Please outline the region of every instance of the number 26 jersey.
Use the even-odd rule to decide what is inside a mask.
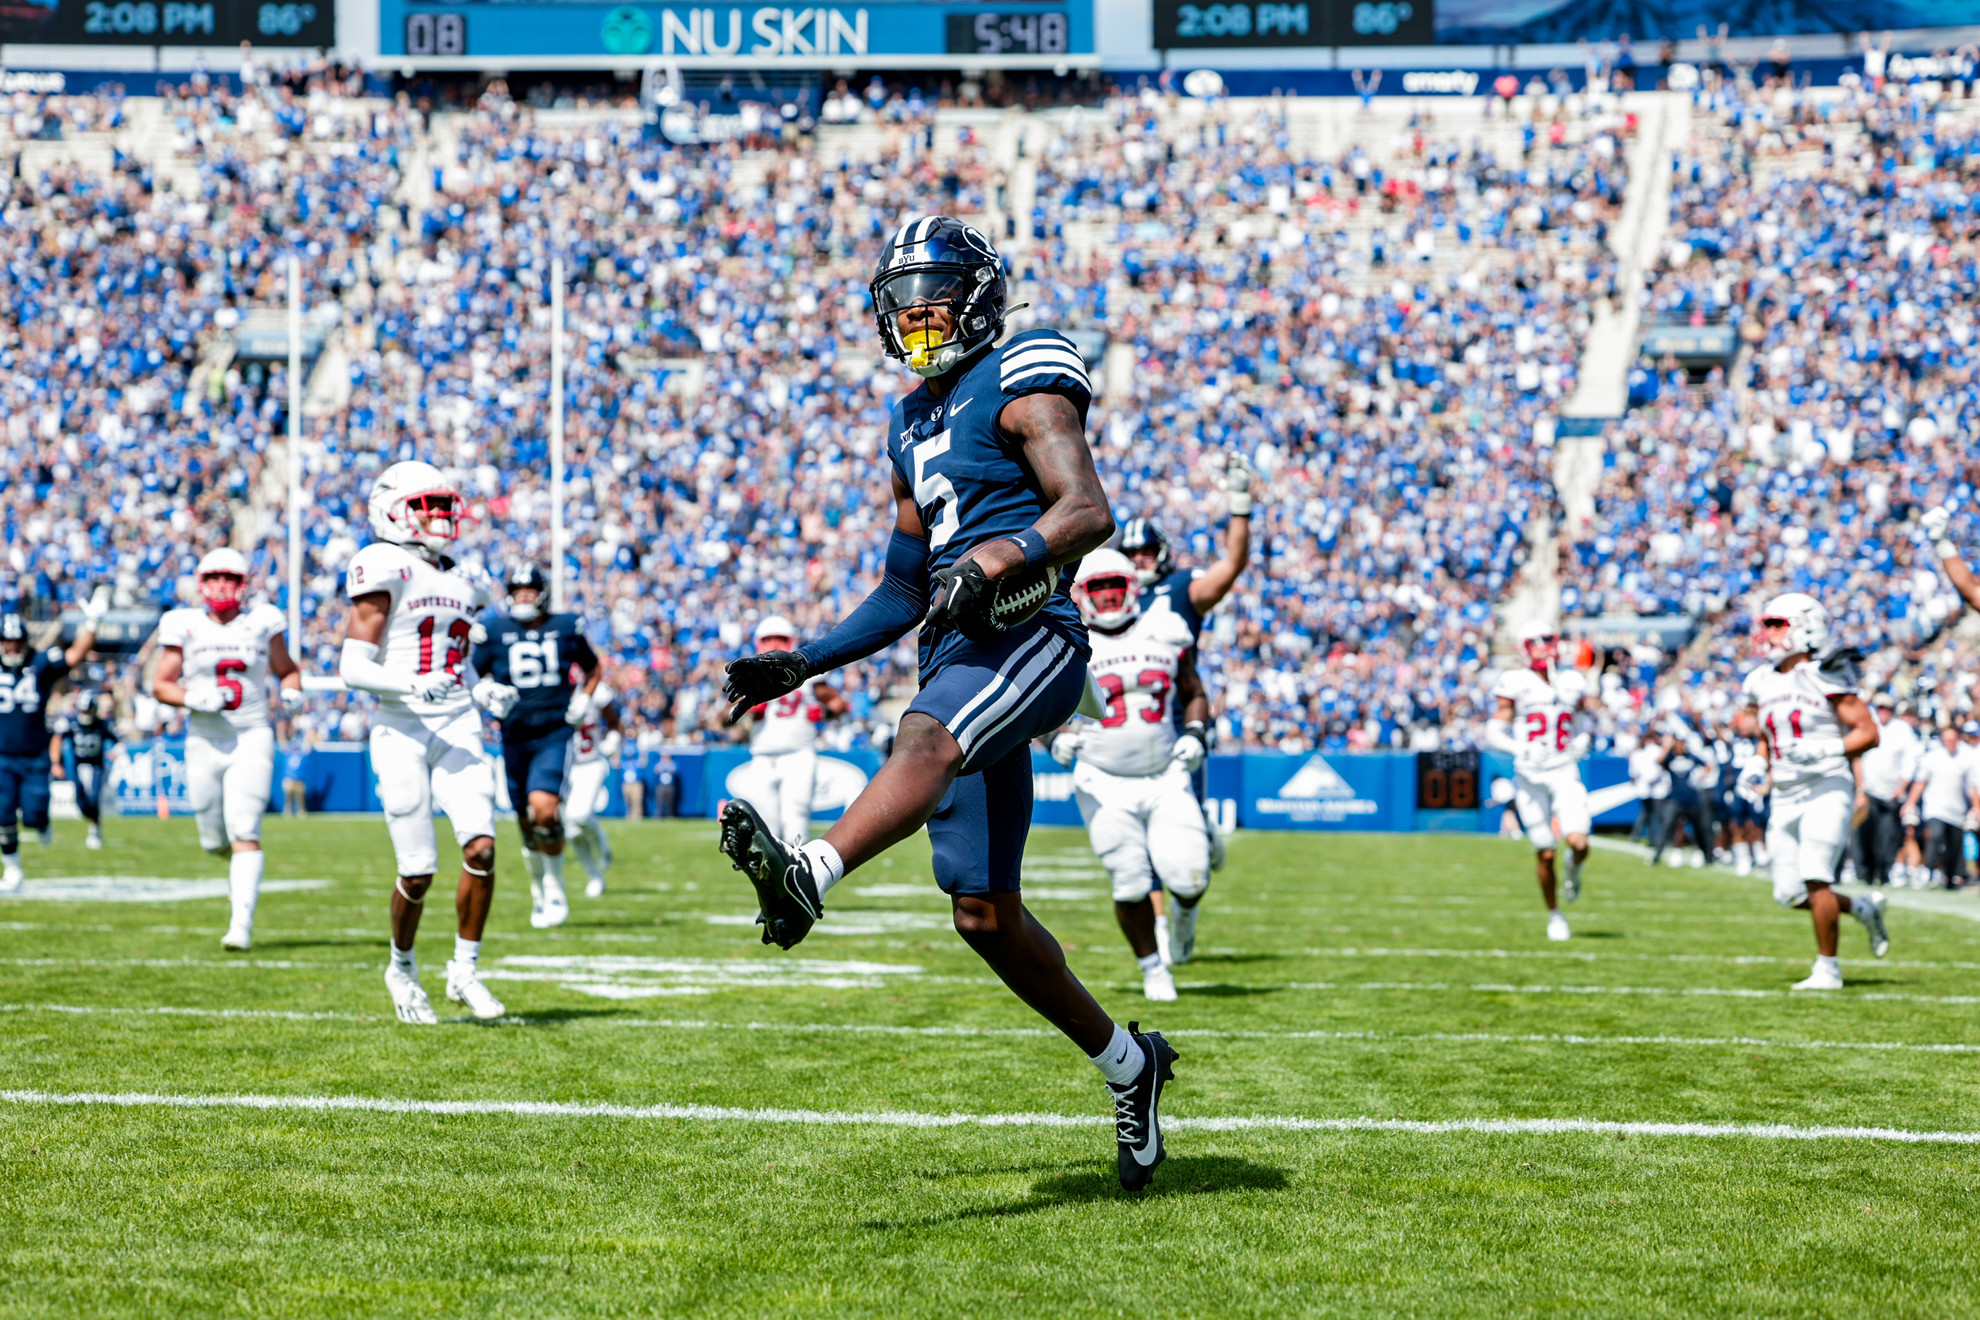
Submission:
[[[444,558],[437,564],[404,547],[378,541],[356,552],[346,570],[345,593],[352,599],[379,592],[389,596],[387,626],[378,661],[394,676],[408,680],[444,667],[465,681],[475,616],[487,598],[480,575]],[[407,696],[379,696],[383,711],[420,717],[457,715],[472,706],[465,686],[458,683],[434,702]]]
[[[1582,673],[1571,668],[1555,668],[1550,677],[1528,667],[1503,672],[1492,690],[1493,699],[1513,701],[1514,711],[1512,734],[1519,746],[1515,766],[1519,773],[1534,777],[1572,769],[1576,760],[1572,746],[1575,714],[1588,691]]]

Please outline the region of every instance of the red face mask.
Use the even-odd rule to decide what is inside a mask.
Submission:
[[[227,573],[211,573],[200,578],[198,584],[201,597],[211,611],[223,614],[237,611],[247,595],[247,585],[243,578]]]
[[[1125,609],[1132,585],[1124,578],[1112,576],[1090,578],[1082,587],[1095,612],[1103,615],[1115,613]]]

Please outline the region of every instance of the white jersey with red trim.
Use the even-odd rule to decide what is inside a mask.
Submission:
[[[604,717],[606,709],[615,701],[615,694],[610,687],[601,683],[592,693],[589,712],[574,734],[572,746],[572,765],[585,764],[605,759],[602,744],[609,730]]]
[[[365,546],[352,557],[346,572],[346,594],[352,598],[383,591],[391,601],[379,662],[393,675],[409,679],[445,667],[464,680],[437,700],[380,695],[383,710],[421,717],[454,715],[469,709],[467,662],[476,614],[486,602],[488,593],[480,572],[446,559],[437,565],[405,547],[382,542]]]
[[[750,742],[752,754],[764,755],[811,749],[815,747],[818,727],[826,716],[816,693],[817,678],[811,678],[789,693],[753,708],[755,723]]]
[[[1849,759],[1839,751],[1806,763],[1786,759],[1786,753],[1807,739],[1842,739],[1846,731],[1835,713],[1834,699],[1856,693],[1853,671],[1825,674],[1823,666],[1808,658],[1783,674],[1771,662],[1748,673],[1741,690],[1756,713],[1769,745],[1769,773],[1775,794],[1794,796],[1827,780],[1850,777]]]
[[[1572,748],[1575,716],[1589,691],[1582,673],[1571,667],[1555,667],[1547,675],[1531,668],[1510,669],[1500,675],[1490,694],[1496,700],[1512,700],[1514,707],[1512,734],[1519,747],[1515,760],[1518,772],[1528,775],[1542,775],[1573,768],[1577,759]]]
[[[1089,633],[1092,654],[1087,669],[1108,707],[1102,720],[1081,725],[1078,758],[1088,765],[1115,775],[1146,776],[1166,771],[1178,734],[1172,705],[1180,664],[1195,642],[1187,623],[1173,611],[1152,611],[1140,616],[1131,626],[1113,636],[1092,628]]]
[[[180,648],[183,658],[181,681],[188,689],[217,687],[226,698],[227,705],[218,712],[188,711],[188,729],[204,738],[225,740],[239,731],[271,727],[267,686],[270,673],[268,662],[270,640],[286,633],[287,623],[282,610],[263,602],[240,611],[226,623],[216,620],[205,608],[181,608],[168,611],[159,622],[159,645]]]

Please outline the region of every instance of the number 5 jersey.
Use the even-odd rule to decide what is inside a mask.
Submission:
[[[372,593],[385,593],[391,600],[379,661],[390,673],[408,679],[444,668],[464,680],[475,616],[488,595],[479,574],[445,558],[437,565],[401,546],[380,542],[365,546],[353,556],[346,573],[346,594],[353,600]],[[382,710],[419,717],[450,716],[469,710],[471,704],[466,685],[456,685],[432,702],[409,696],[379,696]]]
[[[219,688],[225,699],[225,707],[218,712],[187,711],[188,730],[210,740],[225,741],[240,731],[270,727],[268,652],[271,639],[287,632],[284,612],[265,601],[242,610],[224,624],[202,608],[177,608],[163,615],[158,632],[159,646],[180,648],[183,657],[182,682],[188,689]]]

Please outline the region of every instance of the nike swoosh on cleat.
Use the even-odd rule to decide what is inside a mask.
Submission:
[[[1151,1138],[1144,1148],[1130,1147],[1129,1152],[1138,1164],[1144,1167],[1150,1167],[1159,1155],[1159,1148],[1153,1138],[1156,1129],[1151,1117],[1150,1130]]]

